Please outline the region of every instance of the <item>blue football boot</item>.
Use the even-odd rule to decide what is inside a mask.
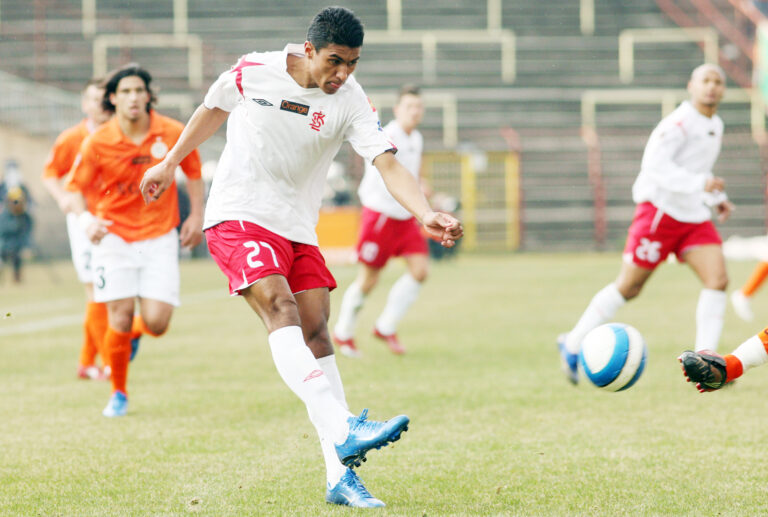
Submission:
[[[127,395],[121,391],[115,391],[111,397],[107,405],[102,412],[103,416],[108,417],[118,417],[125,416],[127,411],[128,403]]]
[[[365,487],[360,479],[353,470],[348,468],[337,484],[332,489],[329,485],[326,492],[326,502],[331,504],[344,505],[352,507],[365,508],[383,507],[386,505],[382,501],[372,496]]]
[[[401,433],[408,430],[409,418],[404,415],[400,415],[384,422],[366,421],[368,409],[364,409],[359,417],[348,417],[349,430],[347,438],[342,444],[335,444],[336,451],[341,463],[350,468],[361,465],[361,462],[366,461],[365,454],[372,449],[378,449],[400,439]]]
[[[130,361],[133,361],[139,349],[141,335],[140,335],[130,340],[131,346],[131,350]]]
[[[578,370],[578,354],[570,353],[565,346],[565,341],[568,334],[560,334],[558,337],[557,342],[561,360],[561,368],[570,382],[575,385],[578,384],[579,377]]]

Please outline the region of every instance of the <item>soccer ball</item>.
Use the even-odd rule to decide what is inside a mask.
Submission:
[[[638,330],[629,325],[621,323],[608,323],[600,326],[592,330],[584,337],[579,355],[579,364],[584,376],[590,380],[596,387],[609,391],[621,391],[630,388],[640,377],[645,367],[647,356],[647,346],[644,339]]]

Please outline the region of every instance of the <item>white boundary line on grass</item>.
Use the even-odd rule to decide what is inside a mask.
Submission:
[[[33,333],[58,328],[82,324],[83,318],[82,312],[79,313],[60,315],[24,323],[21,323],[5,327],[0,326],[0,336],[8,336]],[[193,305],[217,298],[229,298],[229,294],[225,288],[191,293],[183,297],[182,302],[182,307],[185,305]],[[59,307],[68,306],[74,303],[74,299],[52,300],[45,304],[43,308],[47,311],[54,307]],[[30,304],[23,306],[19,306],[13,309],[17,313],[22,312],[20,309],[33,306]],[[41,308],[40,306],[34,305],[35,308]],[[2,319],[0,319],[0,325],[2,325]]]

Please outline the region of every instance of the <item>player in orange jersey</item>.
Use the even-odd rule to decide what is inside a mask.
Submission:
[[[202,239],[203,186],[199,154],[195,149],[179,163],[188,180],[187,187],[191,203],[190,213],[178,234],[176,228],[179,222],[178,197],[175,182],[159,203],[145,205],[139,187],[143,172],[163,159],[182,133],[183,124],[154,112],[152,105],[155,99],[151,87],[151,75],[135,63],[115,71],[105,83],[103,108],[116,115],[84,141],[67,182],[67,189],[84,192],[95,185],[98,197],[92,212],[86,211],[83,197],[78,197],[79,222],[93,244],[94,300],[107,303],[108,321],[105,343],[112,371],[112,396],[103,413],[107,417],[124,416],[127,409],[127,375],[132,341],[140,332],[159,337],[167,330],[174,307],[179,305],[178,247],[195,247]],[[134,320],[134,308],[138,297],[140,317]]]
[[[697,352],[689,351],[684,352],[678,359],[682,366],[687,381],[695,383],[697,389],[702,393],[719,389],[744,374],[748,369],[768,363],[768,327],[746,340],[730,354],[722,356],[710,350],[702,350]]]
[[[108,378],[109,367],[102,347],[107,321],[107,310],[105,304],[95,302],[93,298],[93,284],[91,264],[92,245],[79,225],[77,217],[73,212],[74,195],[63,188],[63,178],[69,172],[84,139],[110,118],[110,114],[103,110],[101,105],[104,91],[99,79],[92,79],[86,83],[81,96],[81,108],[86,117],[78,124],[66,130],[59,135],[51,151],[43,172],[43,184],[66,216],[72,259],[78,278],[85,288],[87,302],[84,326],[84,337],[79,360],[78,377],[85,379]],[[93,195],[94,189],[85,189],[86,207],[93,206],[94,200],[88,198]],[[95,365],[96,354],[101,356],[104,373]]]

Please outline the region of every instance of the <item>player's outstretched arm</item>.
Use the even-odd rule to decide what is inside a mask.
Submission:
[[[229,116],[229,112],[216,108],[210,109],[201,104],[192,115],[175,145],[161,162],[146,171],[140,184],[141,193],[147,203],[157,200],[173,181],[176,168],[185,157],[214,134]]]
[[[425,197],[417,181],[395,158],[391,152],[385,152],[374,159],[374,164],[380,172],[389,192],[395,197],[398,202],[416,217],[428,233],[434,237],[440,239],[442,245],[446,247],[452,247],[463,234],[463,228],[460,222],[452,216],[447,214],[433,211]]]

